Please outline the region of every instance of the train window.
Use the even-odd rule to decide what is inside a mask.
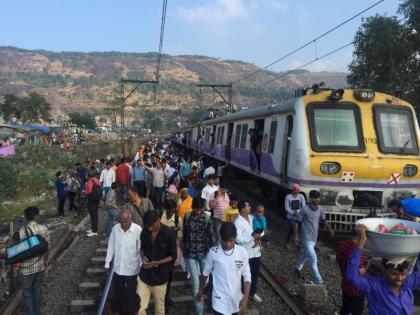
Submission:
[[[312,147],[314,151],[321,152],[363,152],[364,146],[359,107],[354,104],[332,104],[324,103],[310,103],[307,108],[310,134]]]
[[[272,121],[270,126],[270,130],[268,148],[268,153],[272,154],[274,151],[275,142],[277,130],[277,121]]]
[[[241,126],[239,123],[237,126],[236,124],[235,140],[235,147],[239,147],[240,142],[241,130]]]
[[[419,153],[413,121],[412,111],[408,108],[385,105],[374,105],[375,124],[378,140],[379,148],[381,152],[399,154],[417,154]]]
[[[223,144],[224,132],[225,127],[223,126],[222,125],[220,135],[219,144]]]
[[[242,127],[241,137],[240,148],[245,148],[246,146],[246,142],[248,131],[248,124],[243,124]]]

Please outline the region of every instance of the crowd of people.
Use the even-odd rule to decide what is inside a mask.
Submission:
[[[212,276],[212,296],[211,303],[213,314],[243,314],[247,309],[249,299],[261,304],[262,298],[257,293],[260,259],[264,246],[262,241],[267,233],[267,223],[264,206],[259,205],[253,209],[249,201],[239,198],[227,188],[222,166],[207,161],[198,156],[184,155],[164,142],[156,141],[141,146],[133,160],[129,161],[121,155],[117,164],[114,160],[87,161],[85,165],[78,163],[64,173],[60,171],[56,175],[58,215],[66,215],[64,208],[68,199],[68,212],[73,211],[75,194],[82,189],[86,195],[91,227],[87,234],[88,238],[98,236],[98,207],[103,208],[107,214],[103,231],[108,240],[105,268],[113,273],[112,314],[145,315],[152,295],[156,314],[165,314],[165,310],[173,305],[170,292],[174,268],[180,266],[191,283],[195,314],[204,314],[203,292]],[[358,230],[354,229],[350,239],[337,246],[337,260],[342,276],[342,305],[340,314],[362,314],[365,306],[365,297],[369,302],[369,314],[412,314],[413,304],[413,290],[420,286],[420,273],[412,272],[411,263],[408,259],[392,260],[383,259],[384,277],[378,278],[366,275],[368,264],[367,254],[363,251],[366,240],[366,228],[362,225]],[[290,194],[286,196],[284,206],[289,228],[285,242],[286,249],[295,246],[301,253],[294,265],[294,275],[309,284],[324,285],[324,280],[318,268],[317,253],[315,249],[320,224],[334,236],[334,231],[325,219],[325,213],[320,204],[321,194],[313,189],[306,198],[300,191],[300,186],[294,183]],[[42,284],[43,262],[39,261],[28,267],[23,266],[23,293],[27,314],[39,314],[39,301]],[[32,229],[49,237],[46,229],[36,223],[35,218],[39,210],[32,207],[24,212]],[[397,217],[409,220],[414,219],[403,212],[398,201],[394,200],[389,205],[396,213]],[[308,259],[313,280],[303,278],[302,268]]]
[[[258,269],[262,248],[261,240],[268,228],[262,204],[253,213],[249,201],[241,200],[228,190],[223,180],[224,167],[215,163],[208,163],[199,156],[185,155],[163,142],[157,141],[140,146],[134,158],[130,160],[121,155],[117,163],[114,159],[93,161],[88,160],[83,166],[80,162],[65,172],[57,172],[56,179],[58,206],[58,216],[68,215],[64,209],[67,202],[69,213],[75,209],[75,195],[82,190],[87,198],[87,206],[90,215],[91,229],[86,232],[88,237],[98,237],[98,209],[103,208],[107,212],[104,233],[109,240],[105,268],[114,272],[113,291],[115,308],[122,307],[118,301],[132,301],[131,305],[138,301],[139,314],[145,314],[151,294],[155,301],[155,314],[164,314],[166,308],[173,304],[170,293],[173,270],[178,266],[182,268],[187,279],[191,279],[191,286],[196,314],[204,314],[204,304],[201,297],[207,281],[201,284],[201,278],[213,275],[213,309],[216,314],[233,314],[246,309],[249,298],[258,303],[263,301],[257,294]],[[226,286],[227,276],[236,274],[236,284]],[[225,255],[227,260],[221,267],[217,264]]]

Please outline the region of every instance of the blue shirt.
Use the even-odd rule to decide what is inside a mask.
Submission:
[[[76,171],[77,175],[78,176],[82,187],[83,187],[85,183],[86,183],[88,170],[85,167],[81,166],[79,170]]]
[[[390,315],[413,314],[413,305],[414,303],[413,290],[420,287],[420,272],[410,273],[406,278],[400,289],[400,294],[398,295],[394,293],[390,290],[389,286],[384,277],[361,276],[359,272],[360,259],[362,252],[361,248],[356,248],[350,257],[347,269],[346,275],[349,281],[351,281],[355,287],[367,297],[368,301],[369,315]]]
[[[196,190],[190,183],[188,187],[188,192],[191,198],[194,198],[196,193]]]
[[[265,216],[262,216],[261,218],[256,215],[254,215],[252,225],[254,231],[259,230],[263,230],[265,231],[267,227],[266,219]]]
[[[181,167],[180,169],[180,173],[182,177],[187,178],[191,171],[191,167],[189,163],[188,162],[184,162]]]
[[[316,242],[318,237],[319,223],[325,219],[325,214],[321,206],[317,206],[314,210],[310,204],[306,204],[306,205],[302,207],[301,214],[302,218],[301,237],[301,241],[309,241]]]
[[[137,167],[137,166],[133,168],[132,180],[132,184],[133,183],[137,181],[143,181],[147,182],[147,175],[146,171],[144,167]]]
[[[61,198],[65,198],[67,195],[67,188],[66,190],[67,183],[63,182],[60,178],[56,179],[55,183],[57,190],[57,197],[61,199]]]

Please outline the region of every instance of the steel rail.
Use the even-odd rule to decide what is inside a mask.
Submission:
[[[46,260],[47,264],[47,268],[45,269],[45,273],[47,273],[49,269],[51,261],[60,253],[62,249],[66,247],[70,240],[72,240],[74,236],[73,230],[67,228],[60,237],[54,244],[48,253],[47,259]],[[15,290],[8,300],[6,301],[0,309],[0,314],[5,315],[12,315],[16,313],[19,308],[21,304],[22,298],[22,293],[20,288]]]
[[[268,268],[260,261],[260,267],[259,271],[261,276],[266,280],[276,293],[288,306],[294,314],[301,315],[310,315],[311,313],[297,298],[286,289],[286,287],[279,282]]]

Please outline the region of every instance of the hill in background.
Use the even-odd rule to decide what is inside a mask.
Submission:
[[[88,111],[97,115],[105,113],[111,102],[120,96],[120,79],[154,80],[155,76],[157,53],[95,52],[91,53],[71,52],[53,52],[41,50],[26,50],[10,47],[0,47],[0,97],[7,93],[13,93],[19,95],[35,91],[45,96],[53,107],[53,117],[76,111]],[[255,65],[239,61],[224,60],[202,56],[174,56],[164,55],[162,59],[161,81],[157,88],[157,104],[155,100],[152,85],[143,84],[127,101],[127,110],[133,114],[126,115],[131,119],[146,109],[159,115],[165,112],[165,118],[170,120],[173,115],[184,116],[189,113],[203,111],[208,107],[222,106],[221,99],[208,89],[199,89],[194,85],[198,83],[228,83],[259,69]],[[292,97],[296,88],[324,81],[329,87],[343,87],[347,86],[346,73],[324,72],[312,72],[301,70],[295,73],[279,78],[283,74],[270,71],[261,71],[256,75],[235,85],[233,91],[235,106],[253,107],[277,102]],[[270,80],[275,80],[270,83],[263,84]]]

